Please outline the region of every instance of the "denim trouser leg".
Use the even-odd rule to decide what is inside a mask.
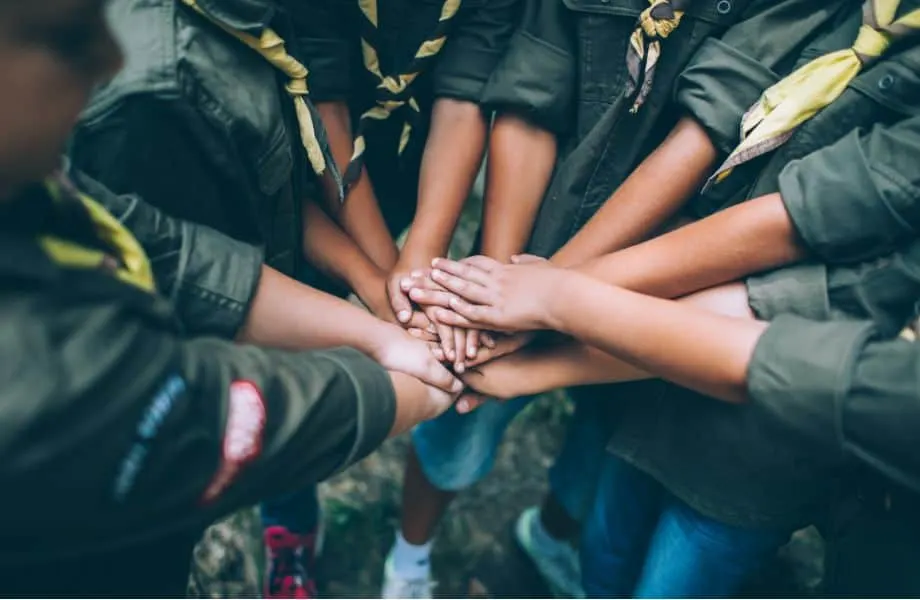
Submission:
[[[625,597],[648,598],[688,597],[730,597],[790,536],[793,531],[753,529],[734,527],[704,516],[670,494],[654,479],[619,458],[610,456],[605,462],[595,505],[585,529],[581,548],[583,583],[587,597]]]

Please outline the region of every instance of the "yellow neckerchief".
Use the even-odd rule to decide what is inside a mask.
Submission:
[[[461,0],[447,0],[443,3],[438,23],[434,30],[420,46],[403,74],[385,77],[381,71],[376,41],[378,26],[378,15],[377,0],[357,0],[363,16],[361,41],[363,62],[366,70],[372,74],[377,82],[375,90],[374,106],[361,115],[356,131],[353,154],[343,178],[346,189],[359,179],[363,166],[363,159],[366,148],[365,130],[371,122],[387,120],[397,109],[408,107],[407,117],[403,125],[397,152],[402,154],[408,144],[414,123],[420,114],[420,108],[415,98],[411,95],[410,86],[423,70],[424,66],[440,52],[446,42],[448,25],[460,8]]]
[[[309,93],[307,81],[308,69],[286,51],[284,40],[272,29],[264,28],[259,38],[244,32],[237,30],[211,15],[197,5],[196,0],[180,0],[186,5],[223,30],[259,54],[269,63],[290,79],[284,87],[293,100],[301,141],[314,172],[321,176],[328,168],[339,188],[340,199],[344,198],[339,173],[331,154],[320,141],[320,136],[324,137],[321,119],[314,116],[306,99]]]
[[[773,150],[785,143],[800,125],[837,99],[860,72],[883,56],[895,41],[917,34],[920,29],[920,8],[894,20],[901,0],[867,0],[863,6],[863,22],[852,48],[829,53],[814,59],[766,90],[757,102],[742,118],[741,142],[707,182],[707,187],[725,179],[735,167]]]
[[[38,237],[39,244],[52,261],[65,267],[87,269],[100,269],[111,266],[116,277],[122,281],[152,293],[156,291],[155,283],[150,262],[143,248],[130,231],[100,204],[88,196],[70,187],[62,178],[48,178],[44,183],[44,187],[55,205],[67,202],[75,202],[82,206],[93,227],[95,234],[102,243],[112,249],[118,255],[112,256],[98,249],[87,247],[73,241],[50,234],[45,234]],[[116,264],[112,264],[111,258],[115,259]]]
[[[690,0],[649,0],[650,6],[641,13],[636,28],[630,37],[626,60],[629,78],[626,84],[626,96],[635,96],[630,112],[637,113],[646,100],[651,90],[654,79],[655,69],[661,53],[661,42],[677,29],[685,12],[685,8]]]

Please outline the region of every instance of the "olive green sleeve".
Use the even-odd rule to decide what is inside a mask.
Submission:
[[[159,293],[169,298],[186,332],[190,334],[204,334],[233,338],[244,321],[259,281],[263,257],[261,249],[235,240],[207,227],[170,217],[154,207],[131,195],[116,195],[94,180],[79,173],[72,173],[78,186],[101,203],[127,226],[143,246],[151,261]]]
[[[916,167],[920,159],[920,115],[889,125],[876,125],[870,132],[852,131],[835,143],[791,163],[779,175],[779,189],[787,211],[803,241],[825,263],[846,263],[889,254],[920,233],[920,170]]]
[[[728,154],[740,141],[740,125],[742,117],[768,87],[775,83],[792,68],[802,52],[829,30],[837,27],[840,20],[849,14],[850,2],[821,3],[810,0],[756,0],[748,6],[744,16],[720,38],[710,38],[704,41],[678,78],[675,87],[675,99],[679,106],[705,128],[719,151]]]
[[[519,115],[538,125],[556,133],[563,133],[573,124],[576,71],[573,14],[561,0],[525,0],[525,11],[520,24],[511,39],[506,52],[492,73],[483,93],[482,104],[490,109]]]
[[[477,103],[481,102],[484,86],[507,49],[507,45],[517,23],[520,0],[487,0],[483,2],[461,7],[434,70],[433,83],[434,92],[437,97],[445,97]]]
[[[395,417],[395,396],[387,371],[363,355],[349,348],[318,352],[286,352],[243,346],[213,338],[179,339],[116,302],[85,303],[75,306],[44,297],[20,295],[0,297],[0,312],[17,324],[0,330],[0,362],[5,372],[0,398],[0,489],[4,489],[4,510],[0,516],[0,527],[9,539],[27,535],[28,547],[16,545],[19,559],[46,557],[52,552],[77,552],[115,547],[207,523],[222,515],[267,497],[320,481],[373,451],[387,436]],[[42,519],[21,520],[21,514],[42,514]]]
[[[830,457],[854,458],[907,486],[920,491],[920,448],[916,443],[916,433],[920,427],[920,344],[901,340],[880,340],[872,323],[852,321],[838,322],[815,322],[789,315],[774,320],[759,341],[749,368],[748,387],[752,402],[770,417],[781,421],[797,434],[805,436],[815,442],[815,451]]]

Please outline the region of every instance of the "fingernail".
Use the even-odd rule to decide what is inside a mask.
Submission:
[[[403,290],[407,290],[413,287],[413,282],[410,278],[405,278],[400,281],[400,286]]]
[[[422,270],[415,270],[410,273],[410,275],[414,278],[418,278],[422,277],[424,273],[423,272]]]
[[[434,267],[439,263],[440,259],[438,258],[434,258],[431,262],[431,266]]]
[[[464,373],[465,369],[465,365],[461,362],[457,362],[454,366],[454,370],[459,374],[460,374]]]
[[[442,279],[446,276],[445,275],[442,271],[438,270],[433,270],[432,273],[432,278],[435,279]]]
[[[469,411],[469,402],[465,400],[461,400],[456,403],[456,408],[459,413],[465,413]]]
[[[467,348],[467,357],[470,358],[475,358],[477,353],[477,349],[475,346],[471,346]]]
[[[409,311],[402,311],[398,313],[397,317],[400,321],[404,323],[408,321],[409,320],[411,316],[411,312]]]
[[[412,288],[408,291],[410,298],[414,299],[425,296],[424,295],[424,291],[418,288]]]

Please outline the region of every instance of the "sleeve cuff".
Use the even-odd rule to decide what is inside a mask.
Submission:
[[[500,52],[470,46],[457,39],[448,44],[434,75],[434,93],[436,97],[447,97],[476,103],[480,103],[485,85],[502,56]]]
[[[754,405],[782,423],[826,448],[841,452],[841,436],[838,400],[849,390],[855,362],[861,349],[874,330],[871,324],[862,322],[816,322],[785,314],[773,321],[758,341],[747,373],[748,391]]]
[[[779,190],[786,209],[798,233],[809,248],[826,262],[837,263],[858,261],[890,253],[910,228],[900,220],[877,186],[882,180],[873,173],[861,148],[859,131],[853,131],[832,145],[789,163],[778,176]],[[893,181],[888,197],[899,197],[904,194]]]
[[[188,230],[183,237],[182,255],[185,263],[180,262],[176,276],[178,285],[175,308],[188,333],[198,335],[213,335],[229,339],[234,338],[248,315],[250,305],[260,281],[263,258],[261,250],[256,247],[237,241],[209,228],[185,222],[181,225]]]
[[[355,392],[357,416],[355,442],[347,458],[342,464],[346,467],[364,458],[376,449],[386,440],[393,425],[396,415],[396,395],[388,372],[376,362],[356,350],[348,348],[340,348],[328,352],[327,356],[341,365],[350,378]]]
[[[352,61],[349,44],[345,41],[326,39],[302,38],[297,41],[300,50],[306,58],[305,63],[308,67],[309,72],[307,82],[311,99],[315,102],[322,102],[345,101],[349,99],[353,85],[352,74],[355,69]]]
[[[763,91],[779,80],[777,74],[757,61],[718,39],[709,38],[702,44],[678,79],[675,90],[676,102],[704,127],[718,150],[725,154],[730,153],[740,141],[740,123],[744,114],[758,99]]]
[[[574,88],[575,62],[571,54],[524,31],[519,31],[511,41],[508,51],[493,72],[482,95],[481,103],[488,109],[504,110],[522,115],[534,123],[556,133],[562,133],[570,123],[569,115],[572,108]]]

